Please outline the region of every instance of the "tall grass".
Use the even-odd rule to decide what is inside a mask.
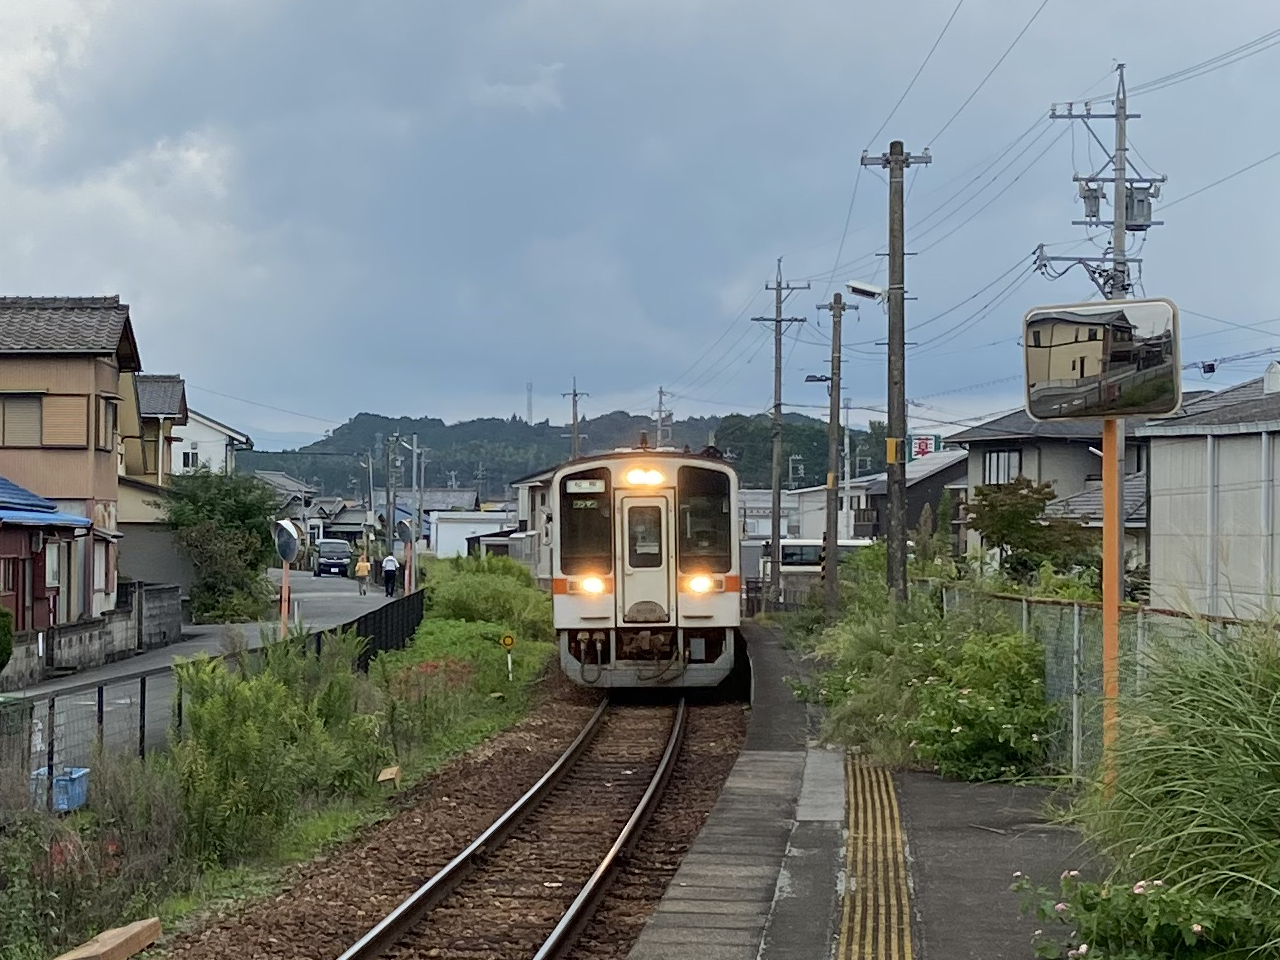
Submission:
[[[1117,875],[1134,879],[1155,878],[1193,895],[1230,898],[1253,905],[1257,916],[1268,917],[1273,949],[1280,946],[1280,631],[1275,623],[1245,626],[1238,638],[1217,642],[1206,624],[1193,640],[1154,641],[1143,690],[1122,702],[1114,760],[1114,790],[1097,783],[1077,805],[1076,817],[1088,836],[1116,866]]]

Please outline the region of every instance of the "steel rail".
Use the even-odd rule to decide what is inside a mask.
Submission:
[[[553,931],[535,955],[533,960],[554,960],[567,952],[591,918],[618,866],[633,850],[644,828],[658,804],[673,770],[683,741],[687,711],[686,702],[683,698],[679,701],[669,740],[657,769],[647,789],[619,836]]]
[[[537,807],[573,767],[600,730],[610,701],[604,700],[582,731],[551,768],[511,807],[440,871],[406,899],[341,955],[339,960],[371,960],[381,956],[400,941],[441,901],[455,890],[474,870],[479,859],[502,844]]]

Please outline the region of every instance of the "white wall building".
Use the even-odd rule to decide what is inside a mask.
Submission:
[[[432,511],[430,515],[433,551],[437,557],[444,558],[467,555],[467,539],[474,536],[495,533],[513,528],[516,523],[516,511]]]
[[[1264,376],[1187,403],[1181,417],[1144,424],[1137,432],[1150,443],[1150,498],[1149,507],[1151,603],[1152,607],[1247,619],[1275,610],[1280,588],[1280,539],[1277,535],[1278,499],[1275,480],[1280,470],[1280,364],[1272,362]]]
[[[235,469],[235,451],[253,449],[252,440],[249,436],[196,411],[188,410],[188,423],[173,428],[172,460],[174,473],[189,473],[201,466],[218,473],[232,473]]]

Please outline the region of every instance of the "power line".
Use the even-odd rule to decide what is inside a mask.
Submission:
[[[1201,62],[1135,86],[1127,92],[1127,96],[1131,97],[1153,92],[1206,75],[1249,58],[1280,44],[1280,29],[1275,29],[1243,44]],[[1115,102],[1113,99],[1104,102]]]
[[[330,426],[341,426],[340,422],[271,405],[219,392],[187,382],[186,386],[190,389],[246,404],[252,406],[270,410],[326,424]]]
[[[870,147],[878,138],[888,124],[892,120],[928,64],[966,0],[958,0],[955,6],[940,32],[913,77],[907,85],[899,99],[881,125],[868,140],[866,148]]]
[[[869,149],[895,115],[925,69],[966,0],[957,0],[956,5],[912,78],[895,104],[878,129],[868,140],[864,150]],[[826,280],[826,288],[823,295],[823,300],[827,298],[837,272],[855,205],[858,187],[862,173],[863,167],[860,163],[855,174],[855,179],[838,248],[833,266]]]
[[[1048,4],[1049,0],[1043,0],[1040,5],[1009,46],[988,72],[983,79],[937,133],[928,141],[931,147],[960,115],[1009,55],[1036,20]]]
[[[1278,150],[1225,176],[1190,193],[1182,196],[1168,203],[1163,204],[1161,209],[1166,210],[1172,207],[1233,179],[1251,170],[1280,156],[1280,150]]]

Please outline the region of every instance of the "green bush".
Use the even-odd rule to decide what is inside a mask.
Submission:
[[[104,929],[144,917],[165,893],[188,882],[191,873],[181,859],[185,826],[179,784],[172,764],[165,757],[149,756],[145,761],[134,756],[102,753],[91,759],[92,779],[87,806],[66,818],[40,811],[10,812],[0,836],[0,958],[45,958],[82,942]]]
[[[1044,649],[1038,641],[1020,633],[993,634],[975,631],[961,638],[953,660],[940,660],[935,664],[938,675],[907,682],[918,687],[916,714],[903,724],[918,758],[934,765],[942,776],[971,780],[990,780],[1039,772],[1045,765],[1047,741],[1056,726],[1057,710],[1044,700]]]
[[[444,578],[432,589],[429,618],[495,623],[508,628],[518,640],[530,642],[550,642],[555,638],[550,597],[542,591],[505,572],[482,572]]]
[[[522,713],[527,692],[557,649],[553,643],[518,641],[512,652],[512,681],[508,681],[506,652],[500,642],[507,628],[493,623],[428,618],[421,625],[407,649],[379,654],[371,666],[371,676],[385,696],[386,731],[399,759],[409,760],[454,752],[458,747],[506,725]]]
[[[814,650],[826,666],[815,694],[828,705],[828,734],[838,741],[861,747],[887,763],[928,762],[946,776],[986,779],[1031,773],[1040,770],[1056,711],[1044,703],[1044,652],[1036,642],[1017,633],[1000,613],[980,603],[943,615],[937,596],[925,587],[912,590],[905,606],[891,603],[885,577],[884,547],[876,544],[846,561],[842,569],[843,617],[820,634]]]
[[[1023,894],[1023,912],[1034,915],[1042,925],[1032,940],[1036,956],[1048,960],[1088,958],[1110,960],[1171,960],[1260,956],[1276,947],[1274,917],[1257,914],[1250,904],[1221,897],[1197,895],[1156,880],[1098,883],[1081,880],[1077,871],[1063,872],[1059,891],[1033,886],[1028,879],[1017,874],[1012,889]]]
[[[1280,635],[1272,624],[1246,626],[1238,638],[1215,642],[1208,625],[1200,624],[1200,634],[1174,640],[1152,637],[1143,688],[1121,700],[1114,758],[1114,787],[1094,784],[1074,809],[1087,838],[1118,867],[1116,877],[1155,877],[1190,896],[1248,904],[1280,947],[1280,788]]]
[[[300,635],[270,642],[261,650],[259,663],[236,675],[222,661],[203,658],[178,665],[179,683],[187,698],[183,739],[174,746],[188,820],[188,851],[201,863],[228,863],[255,849],[269,849],[271,841],[299,803],[366,794],[373,788],[375,774],[388,755],[380,736],[381,718],[364,678],[354,668],[363,643],[353,635],[327,635],[319,659],[309,654]]]

